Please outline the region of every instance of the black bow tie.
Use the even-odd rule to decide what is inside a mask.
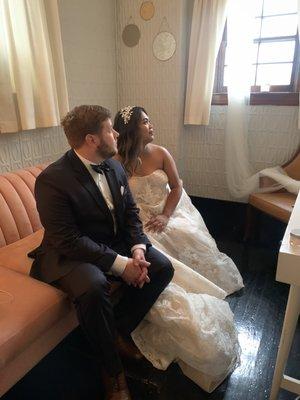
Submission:
[[[108,171],[109,171],[110,168],[109,167],[105,162],[103,162],[97,165],[95,164],[90,164],[93,170],[97,172],[98,173],[103,174],[103,172]]]

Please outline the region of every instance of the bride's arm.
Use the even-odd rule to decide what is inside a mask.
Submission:
[[[168,177],[169,185],[171,190],[169,194],[163,211],[163,215],[165,215],[169,218],[173,213],[180,199],[182,192],[182,181],[179,176],[175,162],[170,153],[166,149],[162,148],[163,154],[164,155],[163,162],[163,169],[166,173]]]
[[[145,226],[147,228],[154,231],[161,232],[165,228],[179,201],[181,196],[182,190],[182,182],[179,176],[176,165],[174,160],[168,151],[160,146],[160,151],[162,155],[163,169],[168,177],[169,185],[171,190],[167,198],[165,206],[162,214],[151,218]]]

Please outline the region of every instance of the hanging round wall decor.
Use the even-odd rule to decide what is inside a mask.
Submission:
[[[141,18],[147,21],[153,18],[155,11],[155,9],[154,5],[152,1],[144,1],[141,6],[140,9],[140,14]]]
[[[153,44],[153,53],[156,58],[161,61],[166,61],[170,59],[174,54],[176,49],[176,42],[175,38],[172,33],[165,31],[158,33],[154,39]]]
[[[122,38],[125,45],[129,47],[133,47],[137,45],[139,42],[141,35],[140,31],[137,25],[133,24],[127,24],[123,30],[122,34]]]

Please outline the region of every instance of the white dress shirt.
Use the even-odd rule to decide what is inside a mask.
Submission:
[[[96,164],[86,159],[79,154],[75,151],[76,154],[85,166],[93,178],[97,186],[101,192],[110,211],[114,222],[114,229],[116,233],[116,223],[114,205],[111,193],[105,174],[101,174],[93,170],[90,164]],[[114,262],[111,267],[111,271],[114,275],[119,276],[124,272],[126,265],[128,261],[128,257],[122,256],[118,254]],[[136,244],[131,249],[132,254],[135,249],[140,248],[146,251],[146,245],[142,244]]]

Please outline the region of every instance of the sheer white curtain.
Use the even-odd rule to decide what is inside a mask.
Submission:
[[[226,11],[228,0],[195,0],[193,11],[189,53],[187,81],[184,122],[186,124],[208,125],[209,121],[214,79],[216,59],[221,41],[226,19]]]
[[[14,95],[10,76],[9,63],[8,50],[6,45],[5,34],[3,19],[3,12],[2,5],[0,2],[0,69],[0,132],[14,132],[18,130],[18,125],[17,116],[15,110],[14,100]]]
[[[300,40],[300,0],[298,0],[297,4],[298,6],[298,34]],[[298,122],[298,129],[300,129],[300,109],[299,107]],[[299,105],[300,103],[300,92],[299,94]]]
[[[228,9],[227,26],[227,61],[228,65],[227,70],[228,104],[225,143],[226,175],[228,187],[230,192],[233,197],[241,199],[246,199],[249,194],[253,192],[272,192],[284,187],[289,191],[296,194],[299,193],[300,183],[288,176],[284,170],[279,166],[268,168],[255,173],[254,172],[249,160],[249,143],[248,143],[250,95],[251,81],[251,50],[253,41],[254,1],[243,1],[230,0]],[[271,179],[274,183],[267,187],[259,187],[259,179],[262,175]],[[300,4],[300,0],[298,0],[298,7]]]
[[[253,37],[253,1],[237,1],[231,0],[228,8],[227,27],[227,60],[228,64],[227,69],[228,104],[225,145],[226,163],[226,175],[229,190],[233,197],[240,198],[244,198],[252,192],[258,189],[259,177],[258,173],[254,174],[249,161],[248,128],[251,80],[251,53]]]
[[[0,128],[2,132],[7,132],[59,125],[61,116],[65,114],[69,109],[61,39],[57,0],[0,0],[0,33],[1,45],[0,56],[1,60],[0,85],[0,103],[5,105],[5,112],[0,113]]]

